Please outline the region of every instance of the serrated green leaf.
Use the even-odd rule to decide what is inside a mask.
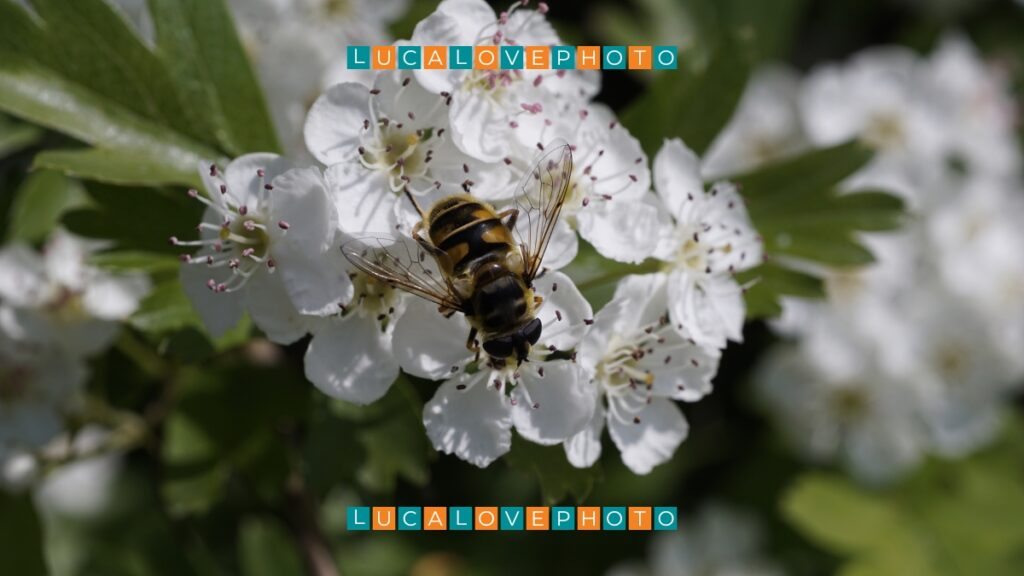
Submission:
[[[400,378],[389,392],[388,397],[399,397],[392,402],[398,406],[385,419],[362,429],[356,434],[366,453],[366,459],[356,475],[360,483],[367,490],[379,493],[389,493],[393,491],[398,477],[418,486],[425,485],[429,478],[429,461],[435,454],[427,441],[422,422],[422,404],[407,380]]]
[[[514,435],[511,449],[504,459],[513,468],[537,478],[540,485],[543,501],[550,505],[558,503],[571,496],[576,503],[583,502],[591,492],[595,483],[601,476],[600,464],[585,469],[575,468],[567,460],[564,450],[561,446],[542,446],[522,439]]]
[[[782,312],[778,296],[792,296],[806,298],[822,298],[825,294],[823,282],[820,278],[779,265],[773,262],[768,262],[753,269],[737,274],[737,281],[746,288],[744,295],[747,309],[746,318],[753,319],[776,316]]]
[[[177,86],[194,109],[207,131],[215,135],[222,148],[236,156],[248,152],[277,151],[279,147],[262,93],[233,26],[230,14],[222,0],[149,0],[156,28],[158,50],[177,81]]]
[[[18,190],[9,216],[10,220],[7,230],[7,241],[41,242],[54,229],[63,213],[67,210],[80,206],[87,200],[80,184],[57,172],[43,171],[28,175]]]

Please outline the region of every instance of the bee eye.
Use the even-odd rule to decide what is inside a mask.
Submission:
[[[523,328],[522,333],[523,335],[531,345],[535,345],[539,339],[542,332],[542,321],[538,318],[534,318]]]
[[[483,346],[484,350],[492,357],[501,359],[506,358],[512,355],[514,348],[511,337],[507,336],[503,336],[495,339],[484,341]]]

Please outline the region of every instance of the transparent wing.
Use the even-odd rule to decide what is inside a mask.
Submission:
[[[412,239],[382,235],[357,237],[344,243],[342,249],[344,256],[359,270],[383,282],[433,302],[445,308],[457,311],[465,311],[462,302],[452,291],[432,255]]]
[[[518,220],[514,233],[519,243],[523,246],[526,268],[524,276],[530,282],[539,272],[545,251],[550,240],[569,189],[573,167],[572,151],[568,144],[560,143],[550,145],[520,182],[513,204],[518,210]]]

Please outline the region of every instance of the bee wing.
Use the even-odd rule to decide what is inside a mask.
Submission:
[[[539,272],[542,261],[570,187],[573,168],[572,150],[568,144],[560,143],[556,145],[550,145],[533,166],[522,178],[514,199],[514,205],[519,211],[515,234],[519,243],[524,249],[525,271],[524,276],[527,281],[531,281]]]
[[[384,235],[359,237],[349,240],[342,245],[342,252],[349,262],[363,272],[383,282],[433,302],[444,308],[465,312],[461,299],[453,293],[432,255],[410,238],[391,237]]]

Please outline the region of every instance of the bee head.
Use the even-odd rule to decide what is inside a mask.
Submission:
[[[504,360],[515,355],[518,364],[528,360],[529,351],[531,346],[536,344],[542,332],[542,324],[539,318],[534,318],[513,331],[484,341],[483,348],[493,359]]]

